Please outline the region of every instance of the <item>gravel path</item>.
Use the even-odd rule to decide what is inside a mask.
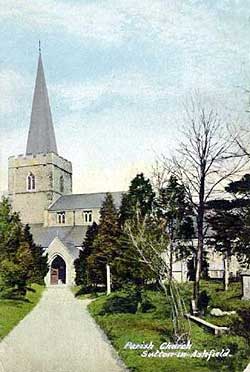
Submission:
[[[57,287],[59,286],[46,289],[39,303],[12,331],[0,344],[0,372],[120,372],[125,371],[114,350],[107,341],[104,335],[89,314],[86,308],[89,300],[76,300],[68,287]]]

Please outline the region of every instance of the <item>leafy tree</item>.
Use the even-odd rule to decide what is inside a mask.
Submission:
[[[11,213],[11,208],[7,198],[3,198],[0,204],[0,261],[5,258],[11,259],[15,255],[18,248],[20,244],[20,240],[22,232],[22,226],[18,213]]]
[[[82,250],[80,251],[79,258],[76,259],[74,263],[76,272],[76,278],[75,280],[77,285],[82,285],[86,287],[92,286],[91,285],[90,276],[88,262],[88,258],[91,254],[93,250],[93,244],[98,232],[98,226],[94,221],[92,225],[88,227],[86,234],[86,236],[84,240]]]
[[[235,253],[237,242],[237,238],[242,227],[242,220],[238,213],[232,210],[228,210],[228,203],[229,202],[225,201],[225,207],[218,210],[213,210],[213,212],[210,212],[208,218],[207,216],[207,221],[210,225],[214,233],[209,243],[212,244],[216,252],[220,253],[223,257],[224,263],[224,290],[228,290],[229,282],[229,276],[230,262],[231,258]]]
[[[114,260],[117,254],[118,246],[118,239],[120,234],[120,230],[118,222],[118,214],[111,194],[107,193],[104,201],[100,210],[100,222],[98,228],[98,233],[95,237],[93,243],[93,248],[92,253],[88,256],[87,260],[87,264],[89,269],[89,277],[90,281],[96,285],[101,283],[102,285],[106,283],[106,265],[109,264],[111,268],[112,275],[112,283],[115,285],[117,278],[117,273],[112,268],[114,268]]]
[[[215,248],[215,250],[224,256],[224,286],[227,290],[229,279],[229,270],[230,260],[233,255],[236,255],[239,261],[243,264],[250,265],[250,183],[250,174],[246,174],[239,180],[230,182],[225,190],[235,197],[231,200],[222,200],[210,201],[208,204],[208,208],[212,210],[207,218],[208,222],[211,226],[214,232],[214,236],[210,239]]]
[[[122,200],[119,212],[119,223],[121,228],[121,232],[119,240],[119,253],[116,258],[114,263],[120,279],[120,285],[123,285],[127,283],[132,283],[137,286],[141,286],[148,280],[152,280],[153,278],[152,274],[147,265],[138,258],[138,255],[133,246],[124,229],[124,227],[127,221],[135,221],[138,213],[142,219],[146,216],[151,216],[153,212],[155,194],[149,179],[144,177],[143,173],[140,173],[132,180],[128,192],[124,194]]]
[[[172,280],[173,262],[174,258],[181,256],[181,258],[185,258],[189,256],[191,252],[191,246],[183,243],[191,240],[194,235],[194,230],[192,216],[193,212],[191,203],[190,202],[184,185],[178,182],[177,178],[173,175],[171,175],[167,184],[165,187],[160,188],[158,198],[156,203],[157,205],[157,212],[158,216],[166,221],[166,229],[168,234],[169,242],[168,250],[169,256],[169,279]]]
[[[44,278],[49,270],[47,261],[48,257],[48,254],[44,255],[44,252],[42,247],[34,243],[33,237],[30,231],[30,226],[26,224],[23,230],[23,237],[24,241],[28,243],[29,248],[32,254],[33,260],[33,265],[30,280],[31,281],[35,283],[42,284],[44,283]]]
[[[237,181],[233,181],[229,183],[229,185],[224,189],[228,192],[235,195],[235,197],[239,198],[244,198],[249,199],[250,197],[250,174],[245,174],[241,179]]]
[[[239,180],[230,182],[226,189],[230,193],[234,195],[235,199],[231,203],[239,220],[239,228],[237,232],[237,240],[235,246],[235,252],[240,262],[244,265],[250,266],[250,174],[246,174]],[[230,228],[233,229],[234,225]]]
[[[32,236],[29,231],[29,226],[23,227],[18,214],[11,211],[11,208],[7,199],[4,197],[0,203],[0,292],[1,296],[9,296],[16,293],[21,295],[25,294],[28,282],[35,280],[41,282],[47,271],[47,258],[42,256],[42,252],[40,248],[35,246]]]
[[[121,225],[124,225],[125,221],[134,217],[137,209],[139,210],[142,217],[152,212],[153,204],[155,196],[150,180],[144,177],[143,173],[140,173],[132,180],[129,189],[128,193],[124,194],[123,196],[119,213],[119,220]]]

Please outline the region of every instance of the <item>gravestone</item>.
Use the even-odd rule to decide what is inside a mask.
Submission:
[[[242,300],[250,300],[250,270],[248,270],[241,273],[242,281]]]

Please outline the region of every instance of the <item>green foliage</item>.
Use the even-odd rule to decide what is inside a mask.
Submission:
[[[232,330],[234,334],[244,337],[248,342],[250,345],[250,313],[249,309],[238,309],[237,314],[238,312],[238,316],[236,319],[236,316],[233,323],[231,326],[231,330]]]
[[[0,261],[6,257],[10,259],[15,255],[20,243],[20,240],[22,232],[22,227],[20,219],[17,213],[11,213],[11,208],[7,199],[4,197],[0,203]]]
[[[214,232],[211,242],[217,252],[224,254],[228,257],[232,256],[234,254],[235,242],[242,226],[242,221],[240,217],[237,212],[231,210],[223,209],[219,209],[221,210],[216,210],[206,219],[212,228]]]
[[[150,311],[155,308],[155,307],[150,300],[145,291],[141,291],[137,286],[131,285],[126,285],[120,293],[115,293],[109,296],[103,306],[100,310],[99,314],[102,315],[106,314],[125,313],[133,313],[140,312],[144,313]]]
[[[119,220],[121,225],[123,226],[126,220],[132,219],[135,215],[136,211],[139,209],[140,213],[142,217],[152,213],[152,210],[155,196],[150,180],[144,177],[143,173],[136,176],[131,182],[128,193],[124,194],[122,199],[119,216]]]
[[[237,181],[233,181],[229,183],[229,185],[224,189],[228,192],[237,195],[241,195],[241,196],[249,198],[250,196],[250,174],[245,174],[241,179]]]
[[[49,270],[47,261],[48,257],[48,254],[44,255],[44,252],[42,247],[34,243],[32,234],[30,233],[30,229],[29,225],[25,225],[23,232],[23,237],[24,241],[28,243],[29,247],[29,249],[31,252],[33,260],[33,264],[31,274],[29,281],[33,283],[44,284],[44,278]]]
[[[234,250],[239,260],[243,264],[250,266],[250,201],[250,174],[245,174],[239,181],[235,181],[230,183],[225,189],[236,197],[236,201],[232,205],[237,211],[234,222],[233,220],[230,227],[228,230],[228,234],[233,233],[236,238],[235,248]],[[237,230],[237,226],[240,228]]]
[[[1,261],[1,265],[0,286],[0,298],[10,297],[9,296],[13,297],[14,293],[14,289],[17,285],[22,290],[24,290],[26,282],[25,279],[23,282],[23,272],[22,268],[18,263],[14,263],[14,262],[8,259],[5,259]]]
[[[200,309],[201,314],[205,314],[207,312],[207,308],[210,300],[210,296],[208,295],[206,290],[202,290],[204,291],[201,291],[198,298],[198,302],[197,304],[199,311]]]
[[[159,190],[159,195],[156,204],[157,208],[157,212],[161,218],[164,218],[167,222],[167,228],[170,236],[173,241],[186,240],[190,240],[194,235],[194,230],[192,217],[193,215],[193,210],[184,185],[180,183],[176,177],[172,175],[169,179],[167,185]]]
[[[91,287],[90,274],[90,268],[88,264],[88,257],[92,254],[94,241],[97,236],[98,232],[98,226],[94,221],[92,225],[88,227],[81,251],[80,250],[79,258],[76,259],[74,263],[75,267],[76,275],[76,280],[75,278],[76,285],[82,285],[85,289],[86,290]]]
[[[128,296],[115,295],[108,299],[105,303],[100,314],[101,315],[112,313],[112,314],[119,313],[136,313],[137,309],[138,302],[135,297],[127,295]]]
[[[0,297],[25,295],[27,284],[32,281],[35,282],[42,283],[44,277],[47,272],[47,257],[43,257],[41,248],[36,246],[33,241],[32,235],[30,234],[28,226],[23,227],[18,214],[17,213],[13,213],[7,199],[3,198],[0,204]]]
[[[173,264],[174,260],[178,258],[183,259],[189,257],[195,253],[191,240],[194,236],[193,217],[193,209],[187,194],[185,186],[179,182],[177,178],[173,175],[171,175],[166,186],[161,188],[156,202],[156,212],[159,218],[164,220],[166,225],[166,229],[169,239],[168,251],[169,259],[169,271],[170,279],[172,278]]]
[[[87,243],[91,249],[86,259],[87,263],[88,279],[94,286],[101,285],[106,285],[106,265],[110,263],[112,274],[112,284],[115,285],[117,280],[117,273],[115,269],[114,260],[118,253],[118,241],[120,234],[120,230],[118,222],[118,214],[111,194],[108,192],[100,210],[100,222],[98,226],[98,232],[97,230],[90,232],[92,235]]]
[[[239,231],[238,232],[237,241],[235,247],[235,252],[239,261],[240,261],[243,266],[250,266],[250,208],[245,208],[242,212],[241,221],[241,226]]]
[[[121,228],[121,231],[119,239],[119,248],[114,263],[113,267],[117,273],[117,283],[119,287],[125,283],[133,283],[138,286],[143,285],[146,281],[155,279],[153,274],[152,276],[152,272],[148,267],[148,265],[143,262],[140,256],[131,242],[126,231],[125,226],[128,223],[133,224],[136,229],[136,220],[138,212],[141,219],[146,218],[151,219],[153,216],[153,210],[155,194],[154,194],[152,186],[149,180],[145,178],[142,173],[136,176],[131,182],[128,193],[124,194],[122,200],[119,212],[119,224]],[[155,233],[152,228],[151,235]]]

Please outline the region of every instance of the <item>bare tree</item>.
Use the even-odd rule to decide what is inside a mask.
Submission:
[[[146,216],[143,219],[137,211],[135,219],[126,221],[125,226],[125,232],[130,242],[135,249],[136,254],[139,256],[141,262],[145,263],[154,274],[167,299],[170,299],[172,307],[172,318],[175,338],[185,340],[189,339],[190,335],[190,323],[185,317],[187,311],[183,300],[180,296],[177,283],[173,280],[170,281],[170,270],[163,256],[168,240],[166,233],[165,222],[159,225],[158,223],[152,222],[151,218]],[[168,287],[166,286],[166,282],[168,282]]]
[[[197,244],[195,258],[195,278],[193,290],[193,298],[197,304],[199,292],[199,286],[201,274],[201,268],[204,252],[204,244],[207,227],[205,223],[205,214],[206,204],[209,199],[217,196],[224,190],[223,183],[227,180],[243,171],[246,161],[246,156],[241,152],[237,151],[237,136],[228,130],[227,126],[224,126],[218,115],[214,110],[203,105],[198,98],[191,100],[191,104],[187,106],[186,113],[185,128],[183,134],[183,139],[178,148],[174,157],[170,159],[163,158],[162,163],[164,168],[181,180],[186,187],[189,197],[194,209],[196,219],[197,231]]]

